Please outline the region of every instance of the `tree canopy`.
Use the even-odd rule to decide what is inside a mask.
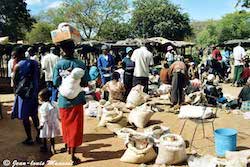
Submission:
[[[135,30],[135,34],[139,37],[150,37],[159,36],[164,37],[170,39],[179,40],[183,40],[185,36],[191,35],[192,30],[191,29],[189,16],[185,13],[182,13],[180,7],[169,2],[169,0],[134,0],[134,6],[135,8],[132,14],[132,24]]]
[[[246,39],[250,37],[250,19],[249,21],[250,16],[250,12],[243,11],[237,12],[236,12],[225,15],[221,20],[215,21],[211,20],[207,22],[199,23],[204,26],[200,30],[197,24],[198,23],[193,24],[193,28],[195,33],[196,38],[195,40],[197,44],[204,46],[206,46],[214,44],[221,43],[228,40],[235,39]]]
[[[35,24],[34,25],[34,26],[32,30],[28,33],[26,35],[26,40],[31,44],[38,42],[44,43],[48,42],[52,42],[51,40],[51,36],[50,33],[53,29],[57,28],[51,24],[44,22],[39,22]]]
[[[29,15],[29,10],[26,9],[27,5],[25,1],[23,0],[1,0],[0,3],[0,36],[9,36],[11,40],[15,41],[24,37],[26,31],[30,31],[32,27],[32,25],[35,21],[35,19],[31,17],[30,13]]]

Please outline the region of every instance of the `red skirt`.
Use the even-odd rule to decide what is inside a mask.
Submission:
[[[84,118],[83,111],[83,106],[82,104],[69,108],[59,108],[61,120],[62,125],[62,129],[63,139],[65,143],[69,147],[76,147],[81,145],[83,140],[83,122]]]

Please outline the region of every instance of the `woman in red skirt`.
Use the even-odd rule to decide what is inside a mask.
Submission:
[[[58,103],[60,114],[62,125],[62,129],[63,139],[65,143],[65,147],[62,151],[67,151],[67,148],[72,157],[73,166],[79,163],[80,159],[75,156],[75,152],[76,148],[82,144],[83,134],[83,122],[84,118],[83,109],[83,104],[85,103],[85,99],[84,92],[80,92],[73,98],[68,98],[59,93]],[[79,68],[84,70],[84,75],[81,79],[80,85],[83,86],[87,84],[89,80],[88,72],[85,71],[86,67],[84,63],[78,59],[74,58],[74,50],[75,46],[73,41],[64,41],[59,44],[64,53],[63,58],[59,60],[55,67],[53,71],[53,82],[54,86],[59,87],[62,83],[63,79],[70,75],[71,71],[75,68]],[[75,94],[74,90],[71,91]]]

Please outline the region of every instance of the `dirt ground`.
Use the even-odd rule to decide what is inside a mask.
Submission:
[[[97,119],[85,117],[84,139],[84,143],[77,150],[77,156],[81,159],[82,163],[77,166],[82,167],[106,167],[108,166],[113,167],[117,166],[122,167],[133,167],[139,165],[123,163],[118,160],[121,157],[125,150],[124,142],[118,138],[105,128],[97,128]],[[66,153],[60,153],[53,155],[39,153],[39,145],[27,146],[22,145],[21,143],[25,138],[24,130],[22,125],[22,121],[16,120],[11,120],[9,115],[7,115],[7,111],[10,110],[13,103],[14,98],[13,94],[1,94],[0,98],[3,105],[3,113],[4,119],[0,120],[0,164],[3,160],[8,159],[12,162],[13,160],[24,161],[39,161],[54,160],[57,162],[70,162],[70,156]],[[239,150],[250,147],[250,120],[244,120],[242,115],[232,114],[228,114],[224,111],[218,111],[218,117],[215,121],[215,128],[234,128],[238,130],[238,141],[237,145]],[[196,151],[201,154],[208,154],[215,155],[214,143],[211,124],[205,124],[206,138],[202,138],[202,128],[200,125],[199,127],[194,140],[194,147],[192,148],[192,152]],[[179,120],[175,114],[163,112],[165,113],[155,113],[151,119],[150,124],[160,123],[171,128],[172,133],[179,133],[182,121]],[[186,125],[182,135],[186,141],[190,141],[196,125],[190,121]],[[240,88],[231,87],[230,85],[223,85],[224,93],[229,94],[233,96],[237,96],[240,90]],[[58,150],[64,146],[62,142],[61,138],[56,138],[56,149]],[[186,152],[190,152],[188,148]],[[153,162],[148,164],[153,165]],[[34,137],[35,133],[33,133]]]

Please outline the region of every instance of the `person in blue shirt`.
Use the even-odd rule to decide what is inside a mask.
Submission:
[[[124,84],[126,89],[125,96],[126,97],[127,97],[132,88],[133,84],[133,76],[135,64],[131,59],[131,56],[133,52],[133,49],[131,47],[127,47],[126,50],[126,52],[127,56],[123,58],[122,63],[123,63],[123,67],[125,71],[124,76]]]
[[[107,84],[105,83],[111,80],[111,76],[114,69],[114,60],[113,56],[109,53],[108,46],[106,45],[104,45],[101,47],[102,53],[98,58],[98,61],[97,62],[99,71],[101,76],[102,84],[103,85]]]

